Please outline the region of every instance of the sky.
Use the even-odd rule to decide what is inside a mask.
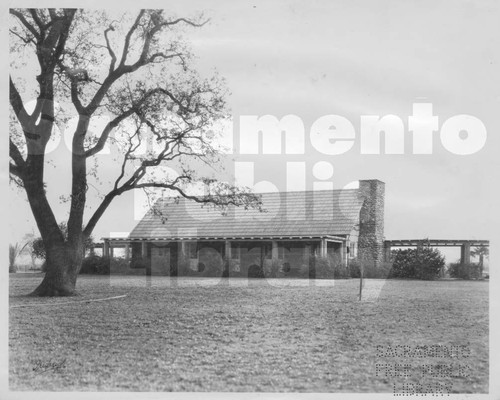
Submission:
[[[255,190],[312,190],[316,186],[340,188],[360,179],[378,179],[386,183],[385,219],[385,235],[387,239],[423,238],[450,239],[488,239],[495,243],[498,220],[496,184],[499,180],[498,141],[500,98],[500,49],[499,3],[494,1],[354,1],[201,1],[144,3],[145,7],[160,7],[179,15],[192,15],[203,9],[211,22],[198,30],[185,30],[196,56],[196,65],[201,74],[210,75],[215,69],[224,78],[231,93],[228,99],[233,121],[232,141],[236,149],[226,157],[227,178],[234,174],[240,162],[251,163],[254,182],[262,182]],[[279,119],[290,114],[303,124],[304,138],[294,145],[304,144],[300,154],[287,154],[283,147],[280,154],[264,154],[264,148],[258,148],[258,154],[245,154],[245,117],[270,115]],[[101,220],[93,234],[97,239],[131,231],[145,209],[141,196],[128,193],[117,199]],[[61,144],[49,157],[57,166],[47,168],[48,195],[58,218],[62,221],[67,214],[67,204],[60,204],[59,197],[69,192],[68,150]],[[427,154],[416,154],[408,121],[416,104],[429,104],[437,121],[437,130],[431,135],[432,150]],[[329,154],[327,145],[319,145],[315,132],[323,116],[341,117],[353,129],[337,130],[337,134],[352,133],[351,147],[341,154]],[[36,228],[23,192],[11,188],[10,195],[8,234],[12,240],[21,240],[24,234]],[[392,121],[385,129],[401,129],[396,136],[382,141],[380,154],[366,154],[367,143],[362,140],[363,119],[369,116],[383,116],[392,115]],[[453,117],[466,114],[480,123],[453,139],[453,128],[441,129],[448,120],[464,122]],[[111,177],[114,163],[103,155],[97,158],[102,165],[102,178]],[[399,142],[403,154],[386,154],[383,144]],[[472,154],[457,154],[452,142],[469,149]],[[474,151],[482,133],[478,126],[484,126],[485,142]],[[89,188],[89,211],[97,204],[92,198],[96,193]],[[105,5],[117,11],[117,3],[95,2],[88,5]],[[447,251],[448,261],[458,258],[458,250]],[[247,170],[238,177],[247,183],[251,177]],[[120,2],[120,7],[135,7],[134,2]],[[300,171],[290,170],[291,164],[300,165]]]

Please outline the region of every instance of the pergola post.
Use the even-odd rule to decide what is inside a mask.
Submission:
[[[461,264],[470,264],[471,257],[470,250],[470,243],[468,242],[464,242],[461,247]]]
[[[108,240],[104,240],[103,245],[103,256],[105,257],[109,257],[110,255],[109,246],[109,242]]]

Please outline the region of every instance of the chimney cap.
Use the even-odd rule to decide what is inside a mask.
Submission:
[[[359,182],[377,182],[385,184],[385,182],[378,179],[360,179]]]

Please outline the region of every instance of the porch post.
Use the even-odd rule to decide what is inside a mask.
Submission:
[[[126,243],[125,246],[125,260],[128,261],[130,257],[130,247],[129,243]]]
[[[228,260],[230,260],[232,256],[231,251],[231,242],[229,240],[225,240],[224,255]]]
[[[279,256],[278,248],[278,244],[277,241],[272,241],[272,260],[274,261],[278,260]]]
[[[307,244],[305,244],[304,247],[304,260],[307,262],[309,260],[309,256],[311,253],[311,245]]]
[[[114,252],[113,243],[111,242],[109,242],[109,254],[112,259],[114,256]]]
[[[320,244],[320,257],[325,258],[327,257],[327,243],[326,239],[322,238]]]
[[[341,244],[342,264],[343,263],[346,268],[348,266],[348,262],[347,245],[347,241],[343,241]]]
[[[182,260],[186,260],[187,258],[186,246],[186,242],[184,240],[180,240],[182,241],[178,242],[178,249],[180,256],[179,258]]]
[[[142,258],[147,258],[147,243],[144,241],[142,241],[141,244],[141,254]]]
[[[304,247],[304,256],[303,261],[305,266],[307,266],[308,270],[308,277],[310,278],[314,277],[313,274],[312,269],[313,271],[315,266],[313,264],[315,260],[314,256],[316,255],[314,253],[311,258],[311,245],[309,244],[305,244]]]

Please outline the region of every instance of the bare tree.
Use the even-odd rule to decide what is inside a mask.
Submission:
[[[11,51],[16,53],[11,69],[10,88],[11,121],[10,128],[10,173],[12,181],[21,186],[25,191],[46,250],[47,271],[41,284],[34,290],[33,295],[44,296],[73,295],[83,256],[84,243],[105,211],[117,196],[134,189],[166,188],[194,201],[222,206],[260,207],[259,197],[244,190],[211,178],[198,176],[188,162],[194,159],[210,165],[217,161],[219,153],[207,131],[214,123],[227,117],[225,98],[226,92],[222,80],[215,76],[203,80],[192,67],[192,57],[182,37],[182,29],[199,28],[207,22],[201,15],[192,19],[165,15],[162,10],[142,10],[135,15],[110,16],[107,12],[70,9],[11,9]],[[77,114],[77,123],[72,137],[71,164],[60,167],[71,168],[72,182],[68,198],[69,210],[67,238],[61,230],[45,193],[44,171],[47,145],[56,125],[65,125],[71,113]],[[96,174],[97,165],[89,166],[89,161],[113,141],[114,150],[120,151],[121,161],[111,190],[104,195],[100,204],[85,221],[84,212],[87,200],[88,177]],[[205,196],[190,196],[185,188],[188,183],[202,180],[206,187]],[[100,132],[91,132],[89,126],[94,116],[113,115]],[[180,173],[175,178],[154,172],[160,167],[175,164]],[[36,103],[32,112],[25,106],[31,85]],[[32,75],[34,61],[38,70],[36,77]]]

